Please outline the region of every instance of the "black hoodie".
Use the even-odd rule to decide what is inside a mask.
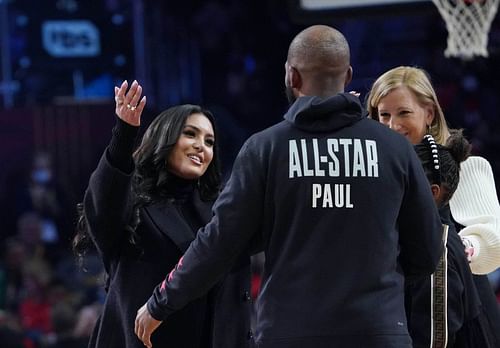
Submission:
[[[266,256],[262,285],[257,305],[257,347],[289,348],[300,347],[411,347],[405,319],[403,292],[403,271],[409,274],[432,274],[439,259],[441,248],[441,223],[423,169],[410,143],[402,136],[375,121],[367,119],[357,97],[344,93],[324,99],[317,97],[301,97],[292,106],[280,123],[252,136],[243,146],[235,162],[230,180],[214,206],[214,217],[193,242],[178,266],[156,290],[148,303],[148,309],[155,318],[162,319],[202,294],[228,270],[237,256],[256,241],[260,241]]]

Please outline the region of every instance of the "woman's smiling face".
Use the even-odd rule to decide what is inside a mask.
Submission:
[[[420,143],[426,133],[428,125],[432,123],[434,117],[434,113],[432,107],[419,104],[413,92],[406,87],[402,86],[394,89],[385,96],[381,98],[377,106],[378,112],[379,122],[388,126],[392,129],[405,136],[412,144],[416,144]]]
[[[214,130],[211,122],[206,116],[200,113],[194,113],[187,118],[180,136],[171,152],[167,161],[167,168],[170,172],[179,177],[190,180],[198,179],[205,173],[213,158],[213,149],[215,142]]]

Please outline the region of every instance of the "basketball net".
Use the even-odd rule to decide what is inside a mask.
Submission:
[[[438,9],[445,22],[448,33],[447,43],[447,47],[444,53],[446,57],[457,57],[468,61],[476,56],[488,57],[487,45],[488,43],[488,34],[493,20],[497,12],[499,0],[432,0]]]

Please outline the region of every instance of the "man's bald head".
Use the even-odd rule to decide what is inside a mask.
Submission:
[[[288,65],[299,72],[308,90],[306,93],[320,95],[328,95],[334,93],[342,92],[346,81],[350,79],[351,70],[350,65],[350,52],[348,43],[344,36],[338,31],[328,26],[322,25],[314,25],[302,31],[294,38],[289,47],[287,61]]]

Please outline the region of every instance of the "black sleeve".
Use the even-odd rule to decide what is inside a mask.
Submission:
[[[429,275],[433,273],[439,260],[443,248],[442,235],[443,229],[437,208],[433,198],[429,183],[426,177],[421,164],[415,152],[409,144],[409,156],[408,179],[406,185],[405,192],[398,219],[400,238],[400,262],[406,275]]]
[[[131,220],[133,202],[131,186],[134,166],[133,167],[132,153],[138,128],[129,125],[117,118],[117,124],[113,130],[113,134],[110,144],[101,158],[96,169],[92,174],[84,198],[84,206],[89,233],[103,260],[106,267],[108,267],[108,261],[125,235],[124,228]]]
[[[112,166],[126,173],[130,173],[133,171],[134,167],[132,156],[139,127],[133,126],[116,117],[116,123],[112,131],[112,137],[107,150],[108,160]]]
[[[206,292],[225,274],[230,270],[236,258],[247,249],[252,238],[260,229],[263,214],[264,186],[264,172],[259,162],[259,156],[253,152],[255,147],[250,139],[243,147],[235,161],[230,179],[214,206],[214,216],[207,226],[199,231],[197,237],[190,246],[175,268],[162,283],[155,288],[154,292],[147,305],[152,316],[158,320],[164,320],[171,313],[182,308],[189,302],[201,296]]]

